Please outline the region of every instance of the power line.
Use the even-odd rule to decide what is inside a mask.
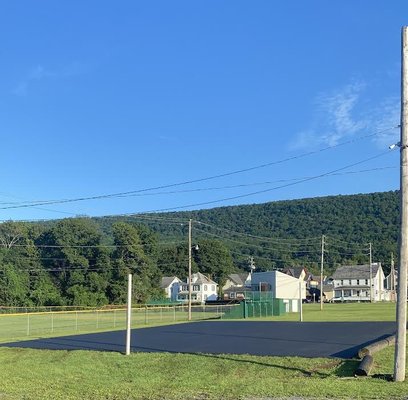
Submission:
[[[223,236],[212,233],[207,232],[196,228],[196,230],[203,232],[208,235],[218,237],[223,239],[223,240],[232,242],[244,245],[250,247],[254,247],[259,248],[265,250],[282,252],[297,253],[314,253],[318,250],[315,251],[305,250],[306,251],[298,250],[292,250],[294,251],[271,248],[267,248],[264,246],[249,243],[236,240],[223,237]]]
[[[252,196],[269,192],[283,188],[293,186],[302,183],[328,176],[332,174],[352,167],[358,165],[368,162],[386,155],[390,153],[390,151],[386,151],[358,162],[353,163],[337,169],[311,177],[307,178],[294,182],[286,184],[263,190],[257,191],[235,196],[209,201],[173,207],[159,209],[148,211],[143,212],[146,213],[155,213],[171,211],[180,210],[180,209],[196,207],[218,203],[227,201],[240,199]],[[121,214],[124,215],[133,215],[131,214]]]
[[[320,153],[328,150],[353,143],[397,128],[398,127],[392,127],[353,139],[323,148],[298,155],[275,161],[270,162],[252,167],[242,169],[216,175],[170,184],[136,190],[131,191],[114,193],[94,196],[66,199],[38,201],[34,201],[28,204],[12,205],[13,206],[0,207],[0,209],[30,208],[36,206],[68,203],[117,197],[121,197],[150,191],[180,186],[217,179],[234,175],[284,163]],[[341,168],[319,176],[321,177],[338,172],[346,168]],[[298,183],[317,178],[315,177],[310,177],[300,180]],[[245,194],[247,195],[236,196],[230,199],[242,198],[252,194]],[[253,194],[257,194],[275,189],[269,189],[264,191],[254,192]],[[190,207],[186,206],[184,207],[180,207],[165,209],[167,210]],[[208,202],[206,203],[200,203],[196,205],[210,204],[214,202]],[[361,163],[357,163],[347,167],[355,166]]]
[[[275,238],[259,236],[249,234],[235,231],[224,228],[218,227],[214,225],[200,221],[193,221],[201,225],[212,227],[215,229],[225,231],[236,235],[248,237],[257,239],[265,241],[282,242],[296,241],[297,242],[307,242],[313,240],[319,239],[320,241],[320,236],[318,237],[313,237],[301,239],[294,238],[296,239]]]

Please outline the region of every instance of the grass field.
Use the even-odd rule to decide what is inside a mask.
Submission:
[[[353,372],[358,364],[358,360],[322,359],[311,359],[295,357],[262,357],[243,355],[173,354],[164,353],[156,354],[135,353],[127,356],[117,353],[82,351],[57,351],[5,348],[0,348],[0,400],[21,399],[153,399],[249,399],[282,398],[296,396],[313,399],[321,398],[338,399],[407,399],[408,382],[397,383],[388,381],[393,371],[393,348],[390,347],[376,354],[374,367],[369,378],[353,378]],[[318,304],[308,304],[304,306],[304,321],[391,321],[395,319],[395,305],[383,303],[371,304],[325,304],[322,312]],[[287,314],[278,320],[298,320],[298,314]]]
[[[26,313],[12,314],[0,314],[0,342],[4,343],[12,341],[24,340],[41,337],[50,337],[104,331],[125,329],[126,319],[126,309],[114,309],[112,310],[94,310]],[[187,307],[144,307],[132,309],[132,328],[170,324],[188,321]],[[202,307],[193,307],[193,320],[219,318],[229,306],[212,306]]]

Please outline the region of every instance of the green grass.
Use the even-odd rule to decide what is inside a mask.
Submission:
[[[358,364],[359,360],[313,359],[294,357],[261,357],[245,355],[208,355],[204,354],[134,353],[129,356],[111,352],[71,351],[56,351],[8,348],[0,348],[0,400],[31,399],[144,399],[181,399],[228,399],[255,399],[298,396],[303,398],[358,399],[405,399],[408,392],[408,382],[397,383],[388,381],[393,374],[393,346],[374,355],[375,362],[370,378],[354,378],[353,373]],[[304,321],[391,321],[395,319],[395,304],[387,303],[370,304],[325,304],[322,312],[318,304],[304,304]],[[271,320],[298,320],[298,314],[288,314],[280,317],[267,318]],[[50,315],[45,315],[43,325],[39,319],[37,329],[50,324]],[[157,313],[156,318],[151,318],[151,323],[168,323],[173,321],[164,321]],[[136,319],[137,326],[146,326],[143,319]],[[95,319],[89,319],[87,323],[97,326]],[[1,316],[0,321],[0,332],[4,329]]]
[[[125,329],[126,323],[126,311],[123,309],[115,310],[99,310],[77,311],[51,312],[20,314],[0,314],[0,343],[6,343],[12,341],[24,340],[41,337],[53,337],[58,336]],[[132,310],[132,328],[137,328],[184,322],[188,321],[188,315],[186,307],[182,308],[150,307],[152,308],[136,308]],[[220,309],[208,307],[204,310],[200,307],[200,311],[193,312],[193,320],[218,318],[220,315]]]
[[[377,355],[373,371],[374,377],[359,379],[351,377],[358,362],[353,360],[325,359],[311,359],[292,357],[264,357],[237,355],[146,354],[137,353],[126,356],[117,353],[81,351],[57,351],[1,348],[0,353],[0,398],[5,400],[18,399],[155,399],[251,399],[256,398],[301,396],[305,398],[356,399],[376,399],[405,398],[408,391],[408,383],[387,382],[386,378],[392,373],[392,349],[387,349]]]
[[[323,303],[323,310],[320,310],[320,304],[303,304],[303,321],[317,322],[326,321],[334,322],[339,321],[395,321],[396,317],[396,303],[382,302],[380,303],[338,303],[334,304],[328,303]],[[278,317],[273,317],[273,320],[286,321],[299,321],[299,313],[288,313]]]

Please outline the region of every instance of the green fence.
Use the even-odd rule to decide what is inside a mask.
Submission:
[[[234,319],[250,318],[259,317],[263,317],[280,316],[286,312],[285,305],[282,299],[278,299],[268,298],[264,297],[259,300],[245,300],[240,303],[237,307],[229,309],[224,313],[223,318]]]

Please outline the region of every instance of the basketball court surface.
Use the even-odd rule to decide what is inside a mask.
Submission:
[[[355,357],[359,349],[371,343],[395,333],[396,326],[395,322],[290,322],[205,321],[137,329],[132,329],[131,344],[131,352],[138,352],[206,353],[211,354],[247,354],[263,356],[335,357],[348,359]],[[125,331],[112,331],[107,332],[40,339],[9,343],[1,343],[1,347],[12,347],[42,349],[111,351],[125,352]]]

